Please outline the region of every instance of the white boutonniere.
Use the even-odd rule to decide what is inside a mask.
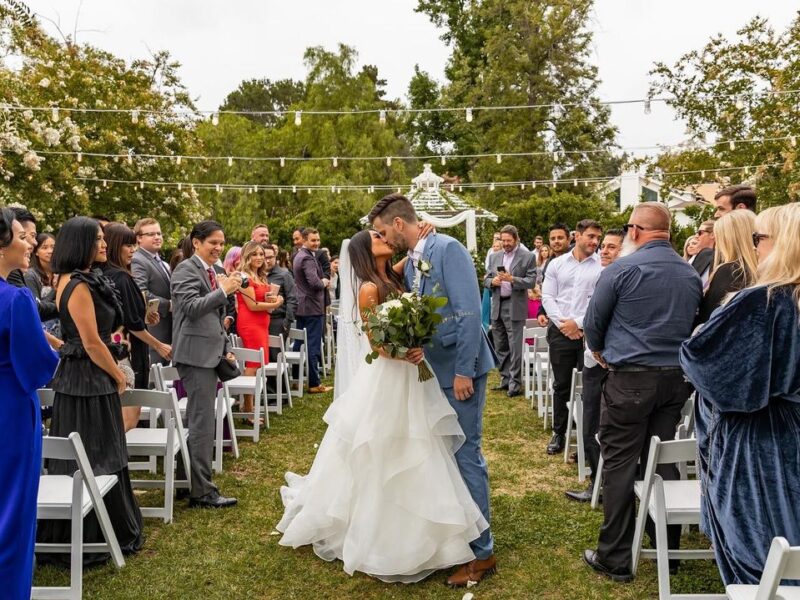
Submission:
[[[425,277],[430,277],[430,273],[432,269],[432,265],[427,261],[423,259],[419,259],[416,266],[421,275]]]

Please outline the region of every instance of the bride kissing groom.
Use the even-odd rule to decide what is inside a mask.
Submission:
[[[375,231],[361,231],[342,246],[340,276],[353,281],[341,285],[343,296],[340,308],[335,398],[324,417],[328,427],[309,474],[303,477],[287,472],[287,485],[280,489],[286,512],[276,528],[284,534],[279,544],[294,547],[312,544],[317,555],[326,560],[342,559],[346,573],[360,571],[384,581],[416,582],[441,569],[457,566],[446,582],[453,587],[473,585],[496,569],[490,526],[488,470],[481,450],[482,424],[488,372],[496,363],[481,324],[479,291],[473,262],[467,250],[456,240],[436,232],[424,238],[411,201],[399,194],[392,194],[379,201],[368,215]],[[411,349],[405,359],[393,359],[384,353],[370,365],[363,360],[372,347],[360,329],[361,318],[390,294],[415,289],[421,294],[445,295],[449,302],[440,310],[443,318],[428,349]],[[420,383],[415,365],[424,354],[436,377]],[[393,253],[406,251],[409,256],[392,266]]]

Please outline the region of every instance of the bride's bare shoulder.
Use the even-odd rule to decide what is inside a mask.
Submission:
[[[380,303],[379,296],[379,291],[377,285],[371,282],[363,282],[359,289],[359,305],[362,310],[378,305]]]

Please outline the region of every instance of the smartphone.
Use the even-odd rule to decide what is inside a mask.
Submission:
[[[498,273],[505,273],[506,271],[505,267],[503,266],[498,266],[497,269]]]
[[[148,301],[147,308],[147,313],[151,314],[156,313],[158,312],[159,304],[159,300],[157,299],[152,299]]]

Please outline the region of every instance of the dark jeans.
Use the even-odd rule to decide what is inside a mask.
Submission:
[[[549,346],[549,353],[553,376],[553,432],[563,435],[566,433],[568,414],[568,406],[572,377],[573,368],[582,369],[583,363],[583,339],[572,340],[562,334],[556,326],[552,325],[547,329],[547,338]]]
[[[647,461],[651,436],[656,435],[665,441],[674,439],[677,425],[680,420],[682,407],[692,392],[692,387],[686,382],[680,369],[670,370],[630,372],[610,371],[603,386],[600,422],[600,443],[604,459],[603,478],[603,496],[604,520],[600,530],[597,551],[599,561],[612,570],[627,572],[631,571],[631,547],[635,528],[636,506],[633,488],[638,472],[643,474]],[[657,472],[665,480],[679,479],[677,467],[671,464],[658,466]],[[668,526],[668,546],[673,549],[679,548],[680,526]],[[653,522],[648,518],[647,531],[654,544],[655,535]],[[641,460],[641,469],[636,463]]]
[[[306,350],[309,363],[309,388],[318,387],[320,384],[319,369],[321,354],[321,344],[325,317],[322,314],[317,316],[297,316],[296,323],[298,329],[305,329],[307,334],[308,346]],[[295,340],[294,350],[298,351],[303,343],[299,340]]]
[[[601,366],[597,365],[593,367],[584,367],[582,373],[583,389],[582,393],[583,413],[583,441],[586,458],[591,471],[591,479],[593,482],[597,474],[600,452],[600,447],[596,437],[599,430],[602,385],[608,371]]]

